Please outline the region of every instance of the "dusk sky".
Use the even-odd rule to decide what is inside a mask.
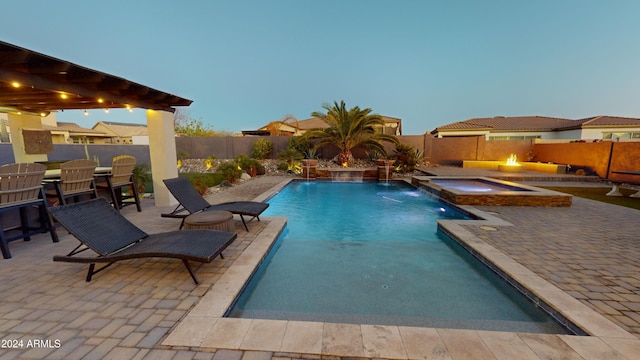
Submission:
[[[385,116],[401,118],[404,135],[423,134],[438,126],[475,117],[535,115],[576,119],[599,115],[640,117],[640,2],[636,0],[593,1],[589,0],[418,1],[332,0],[213,1],[113,0],[104,2],[20,0],[4,4],[0,37],[4,41],[193,100],[189,114],[215,130],[237,132],[256,128],[290,114],[299,119],[308,119],[313,111],[321,111],[323,103],[344,100],[348,107],[359,106]],[[98,121],[146,122],[144,110],[136,109],[133,113],[92,111],[85,117],[80,110],[58,113],[58,121],[70,121],[89,128]]]

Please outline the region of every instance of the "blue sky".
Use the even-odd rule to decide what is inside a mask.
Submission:
[[[253,129],[289,114],[299,119],[309,118],[312,111],[321,111],[323,103],[344,100],[349,107],[371,108],[375,113],[403,119],[403,134],[423,134],[438,126],[475,117],[537,115],[577,119],[597,115],[640,117],[640,27],[637,17],[640,12],[640,1],[609,1],[531,1],[327,0],[217,1],[111,0],[107,2],[22,0],[3,6],[1,40],[193,100],[188,113],[214,129],[236,132]],[[58,121],[70,121],[89,127],[99,121],[146,122],[143,109],[132,113],[91,111],[88,117],[78,110],[58,114]]]

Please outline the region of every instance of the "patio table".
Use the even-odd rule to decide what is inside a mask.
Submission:
[[[61,169],[57,168],[59,169],[50,169],[45,171],[44,180],[50,180],[48,181],[55,180],[59,180],[60,178],[61,173]],[[94,177],[103,177],[108,175],[111,173],[112,167],[96,167],[95,171],[94,172]]]

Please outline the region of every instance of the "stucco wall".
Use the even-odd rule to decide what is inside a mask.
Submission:
[[[534,144],[535,161],[550,162],[572,165],[574,168],[584,166],[588,167],[597,173],[599,177],[625,181],[639,182],[640,178],[635,176],[611,174],[612,171],[627,170],[640,171],[640,142],[600,142],[594,143],[586,142],[582,143],[548,144]]]
[[[596,172],[601,177],[606,177],[610,150],[613,143],[609,142],[586,143],[568,143],[546,144],[534,144],[534,160],[541,162],[551,162],[561,164],[568,164],[575,168],[578,167],[587,167]]]
[[[476,136],[474,137],[456,137],[432,138],[427,142],[428,146],[428,159],[431,163],[447,165],[459,165],[462,160],[506,160],[510,155],[515,153],[519,159],[527,160],[527,154],[532,148],[532,140],[485,140],[485,136]]]

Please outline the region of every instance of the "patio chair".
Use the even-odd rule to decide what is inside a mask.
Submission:
[[[104,176],[106,181],[100,182],[96,182],[97,189],[104,189],[108,191],[112,200],[112,204],[118,211],[128,205],[136,205],[138,213],[141,211],[140,198],[133,180],[133,173],[136,163],[136,158],[129,155],[116,156],[112,160],[112,168],[111,173]],[[130,195],[122,195],[122,187],[128,187]],[[129,199],[133,199],[133,201],[124,201]]]
[[[60,179],[51,181],[54,185],[54,190],[46,190],[46,195],[51,198],[57,198],[58,204],[63,205],[67,204],[67,198],[74,197],[78,202],[81,195],[89,194],[91,197],[96,198],[98,197],[95,185],[94,174],[97,163],[95,161],[83,159],[68,161],[60,165]]]
[[[49,232],[53,242],[58,242],[58,238],[48,213],[43,189],[42,182],[46,169],[45,165],[33,163],[18,163],[0,166],[0,213],[18,209],[20,220],[20,226],[4,228],[0,220],[0,248],[5,259],[12,258],[8,246],[8,242],[21,239],[29,242],[31,235]],[[40,227],[30,227],[28,209],[34,206],[38,206]],[[10,231],[20,231],[18,235],[8,236]]]
[[[58,222],[80,241],[80,245],[64,256],[54,256],[52,261],[61,262],[84,263],[90,264],[86,279],[89,283],[93,275],[107,268],[117,261],[140,258],[162,258],[181,259],[195,283],[200,283],[188,261],[209,263],[218,255],[222,258],[222,251],[236,238],[236,234],[213,230],[179,230],[154,234],[147,234],[125,218],[103,198],[98,198],[83,202],[48,208]],[[98,255],[76,256],[89,249]],[[106,263],[96,271],[96,263]]]
[[[182,219],[179,229],[183,227],[185,218],[189,215],[196,212],[212,210],[227,211],[239,215],[246,230],[249,231],[247,223],[255,218],[260,222],[259,215],[270,206],[269,204],[260,202],[248,201],[240,201],[228,202],[217,204],[211,204],[202,197],[187,178],[181,177],[163,180],[163,181],[173,196],[178,200],[179,204],[172,212],[160,214],[162,217],[177,218]],[[246,221],[244,216],[250,216],[249,220]]]

